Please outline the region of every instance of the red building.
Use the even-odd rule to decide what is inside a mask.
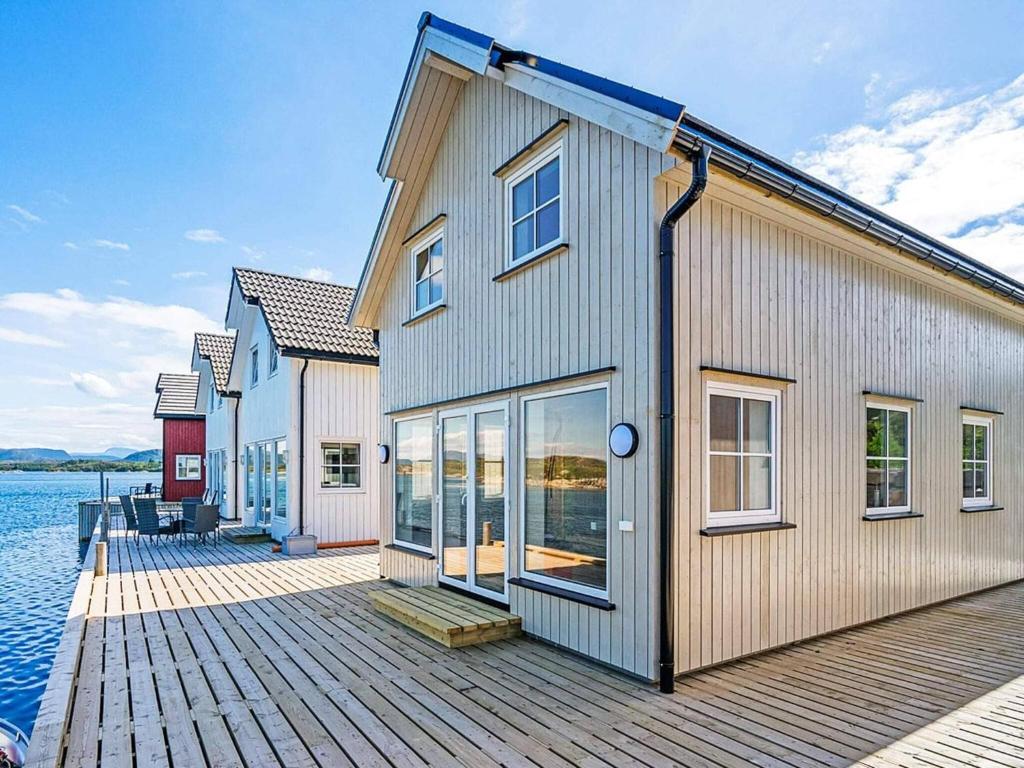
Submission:
[[[162,495],[163,501],[177,501],[190,496],[203,497],[205,485],[205,415],[198,407],[197,399],[199,378],[197,374],[171,374],[161,373],[158,378],[156,390],[158,396],[154,417],[163,421],[163,474]]]

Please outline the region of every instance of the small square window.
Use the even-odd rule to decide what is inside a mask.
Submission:
[[[202,478],[201,469],[202,458],[198,455],[176,455],[176,480],[185,481],[199,480]]]
[[[355,489],[361,487],[361,444],[352,442],[323,442],[321,446],[322,488],[336,488]]]

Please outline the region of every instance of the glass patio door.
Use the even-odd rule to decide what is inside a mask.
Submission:
[[[272,443],[261,443],[256,446],[257,460],[257,488],[255,512],[255,526],[269,527],[271,522],[271,513],[273,501],[274,478],[273,471],[273,450]]]
[[[507,600],[507,555],[506,542],[507,520],[507,403],[491,403],[467,409],[443,412],[440,418],[438,439],[441,536],[440,580],[498,600]]]

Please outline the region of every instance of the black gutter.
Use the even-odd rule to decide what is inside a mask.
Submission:
[[[305,453],[305,407],[306,373],[310,360],[305,358],[300,374],[299,432],[299,470],[298,474],[299,494],[299,535],[304,535],[304,475]]]
[[[701,198],[707,183],[710,147],[700,144],[691,155],[692,175],[689,187],[664,215],[659,232],[659,515],[660,541],[659,573],[660,593],[659,618],[659,670],[660,690],[664,693],[673,693],[675,680],[674,641],[673,540],[675,467],[674,392],[675,388],[674,333],[674,236],[676,223]]]
[[[232,465],[233,469],[233,486],[234,494],[233,515],[232,519],[240,519],[239,495],[240,491],[239,471],[238,473],[239,463],[238,459],[239,453],[238,437],[239,415],[239,409],[241,405],[241,397],[233,398],[237,401],[234,410],[234,428]]]

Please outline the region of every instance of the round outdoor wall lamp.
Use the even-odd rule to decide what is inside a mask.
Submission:
[[[633,455],[638,448],[639,442],[639,435],[637,430],[632,424],[626,423],[618,423],[611,430],[609,436],[609,445],[610,449],[615,456],[621,458],[627,458]]]
[[[382,444],[378,446],[379,460],[381,464],[387,464],[389,459],[389,449],[387,445]]]

